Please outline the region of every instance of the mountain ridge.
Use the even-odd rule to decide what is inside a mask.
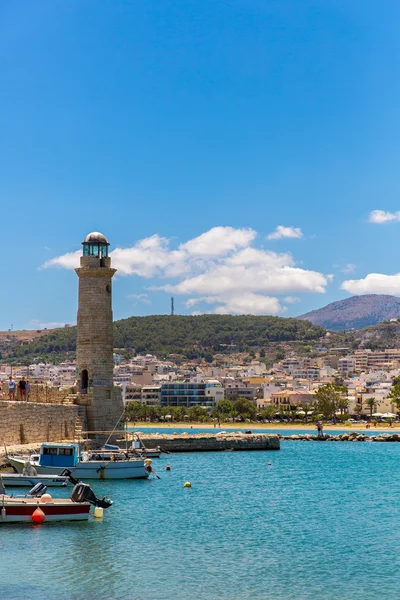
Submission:
[[[384,322],[393,318],[400,318],[400,298],[392,295],[376,294],[369,294],[367,295],[355,296],[330,303],[328,305],[296,317],[301,320],[307,320],[315,325],[323,327],[329,330],[340,331],[353,329],[358,330]]]
[[[132,317],[114,322],[114,348],[120,350],[122,354],[149,353],[165,356],[172,353],[184,354],[188,359],[208,355],[212,352],[224,352],[234,347],[239,351],[266,346],[271,342],[302,341],[317,340],[326,333],[324,329],[300,319],[269,316],[237,315],[201,315],[197,316],[175,315],[153,315],[144,317]],[[35,338],[31,341],[12,342],[12,333],[8,333],[9,340],[0,345],[3,362],[31,362],[38,359],[50,362],[57,362],[74,357],[76,346],[76,326],[66,328],[55,329]]]

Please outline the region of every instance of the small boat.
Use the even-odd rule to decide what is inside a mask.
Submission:
[[[38,475],[62,475],[63,469],[69,469],[74,477],[82,480],[93,479],[107,480],[112,479],[125,479],[148,478],[150,474],[144,460],[140,457],[131,456],[121,450],[116,452],[111,450],[81,451],[78,443],[49,443],[41,444],[40,454],[29,457],[17,456],[8,456],[9,463],[18,473],[22,473],[27,467],[27,463],[35,469]]]
[[[135,448],[135,453],[139,456],[145,458],[160,458],[161,452],[161,450],[157,448]]]
[[[42,523],[48,521],[75,521],[88,520],[91,506],[95,506],[97,510],[104,509],[112,505],[112,501],[107,498],[98,499],[89,485],[84,483],[77,482],[72,491],[70,498],[64,499],[60,498],[52,498],[51,495],[46,493],[46,486],[40,483],[35,486],[31,489],[29,494],[24,496],[14,496],[6,494],[4,487],[0,489],[0,523],[15,522],[25,522]],[[70,481],[76,481],[72,477]]]
[[[132,441],[131,447],[126,450],[122,450],[119,446],[109,444],[105,444],[104,449],[106,450],[119,451],[129,455],[130,456],[138,456],[142,458],[159,458],[162,451],[160,447],[152,448],[146,448],[143,444],[139,438]]]
[[[32,475],[32,476],[19,473],[4,473],[0,473],[0,480],[6,488],[11,487],[26,487],[33,488],[38,483],[42,483],[46,485],[46,487],[57,487],[66,486],[68,483],[68,477],[63,476],[45,475]]]

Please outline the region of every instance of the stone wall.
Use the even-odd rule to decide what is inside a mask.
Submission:
[[[75,392],[77,390],[72,386],[61,387],[56,387],[40,382],[35,382],[29,379],[31,388],[27,400],[32,402],[47,403],[60,403],[68,395]],[[8,387],[8,380],[6,380],[1,384],[0,391],[0,400],[6,400],[9,398]],[[20,396],[19,391],[17,386],[15,395],[15,399],[19,400]],[[18,385],[18,380],[16,380],[16,385]]]
[[[76,419],[78,414],[78,406],[74,405],[48,404],[29,402],[0,401],[0,442],[13,443],[29,443],[49,441],[59,441],[65,439],[73,439]]]
[[[184,452],[225,451],[229,450],[236,451],[259,450],[280,450],[280,440],[277,434],[244,434],[241,432],[237,432],[214,434],[191,434],[187,433],[179,434],[148,434],[144,432],[140,436],[142,443],[148,448],[153,448],[159,446],[164,450],[171,452]]]

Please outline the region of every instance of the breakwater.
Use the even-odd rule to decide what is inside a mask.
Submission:
[[[325,441],[330,442],[400,442],[400,434],[396,433],[391,434],[389,433],[382,433],[375,435],[367,435],[357,431],[337,435],[325,434],[321,437],[310,434],[299,434],[286,436],[278,433],[278,436],[281,440],[304,441],[316,441],[321,442]]]
[[[239,451],[262,450],[280,450],[280,440],[278,434],[247,434],[240,432],[236,432],[212,434],[200,433],[202,434],[190,434],[186,432],[181,434],[152,434],[140,433],[140,438],[143,444],[149,448],[159,446],[163,449],[170,452],[194,452],[217,451]]]

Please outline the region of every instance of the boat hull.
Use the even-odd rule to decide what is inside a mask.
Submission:
[[[90,503],[76,503],[69,500],[65,501],[45,502],[41,502],[36,499],[20,499],[0,496],[0,523],[15,522],[33,522],[32,516],[35,510],[39,507],[43,512],[45,516],[44,522],[53,521],[81,521],[88,520],[90,511]]]
[[[78,479],[85,480],[133,479],[144,478],[148,478],[149,474],[142,460],[135,461],[112,461],[108,462],[102,461],[81,461],[74,467],[68,467],[74,477]],[[32,463],[38,475],[60,475],[65,469],[65,467],[46,466],[41,466],[36,463]],[[21,474],[27,458],[8,457],[10,464]]]
[[[61,487],[67,485],[68,481],[69,481],[67,477],[49,475],[33,476],[29,476],[18,473],[4,473],[0,475],[1,480],[6,488],[11,487],[34,487],[38,483],[42,483],[48,487]]]
[[[149,450],[145,449],[147,450],[141,451],[136,450],[137,454],[138,454],[143,458],[160,458],[161,452],[157,450]]]

